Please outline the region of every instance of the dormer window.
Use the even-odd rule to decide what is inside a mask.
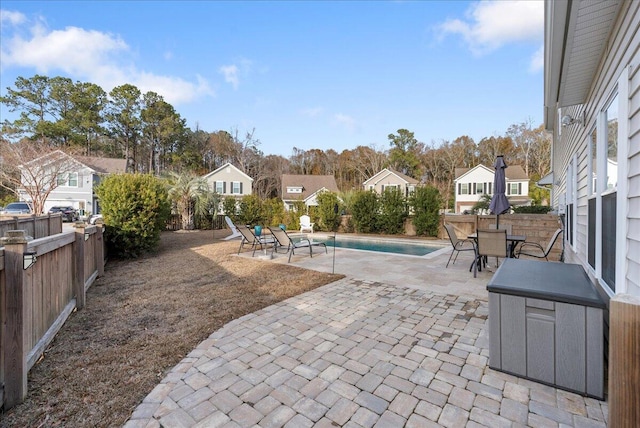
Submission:
[[[301,194],[303,191],[303,187],[301,186],[287,186],[287,193]]]

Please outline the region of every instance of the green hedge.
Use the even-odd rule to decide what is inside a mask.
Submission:
[[[105,238],[110,255],[120,258],[136,258],[145,252],[155,250],[159,242],[161,232],[164,228],[170,213],[170,205],[166,185],[159,179],[149,174],[116,174],[106,177],[98,187],[96,193],[100,200],[101,210],[106,227]]]

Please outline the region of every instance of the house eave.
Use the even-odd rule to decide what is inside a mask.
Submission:
[[[622,0],[587,1],[579,0],[558,1],[546,0],[545,5],[544,57],[545,61],[544,76],[544,122],[546,130],[552,130],[556,124],[558,108],[582,104],[586,101],[609,39],[623,2]]]

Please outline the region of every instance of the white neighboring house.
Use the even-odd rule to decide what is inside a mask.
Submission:
[[[338,192],[338,188],[335,179],[334,175],[299,175],[283,174],[281,179],[282,183],[282,199],[284,204],[285,210],[289,211],[294,209],[296,201],[303,201],[308,211],[308,206],[317,206],[317,195],[324,191]]]
[[[407,197],[414,192],[416,187],[419,185],[419,181],[404,174],[389,168],[385,168],[365,181],[363,185],[364,190],[372,190],[379,194],[383,193],[386,188],[396,188],[400,189],[403,195]]]
[[[203,176],[209,185],[211,190],[224,198],[228,196],[234,197],[239,200],[245,195],[252,195],[252,183],[255,180],[230,163],[226,163],[215,170]]]
[[[44,204],[44,213],[48,212],[52,206],[72,206],[86,216],[100,213],[99,201],[95,193],[95,189],[104,176],[115,173],[124,173],[126,169],[126,160],[113,158],[93,157],[69,155],[59,150],[30,162],[42,167],[46,171],[47,159],[53,156],[57,159],[67,158],[67,165],[57,174],[55,187],[49,194]],[[25,168],[21,167],[23,187],[29,184],[25,172]],[[23,200],[30,201],[29,195],[21,188],[19,191]],[[35,168],[29,167],[34,172]]]
[[[494,168],[480,164],[472,168],[456,168],[454,181],[455,191],[455,213],[461,214],[467,212],[471,212],[472,208],[481,198],[485,194],[492,196],[494,193],[493,185],[495,172]],[[518,165],[508,166],[505,171],[506,183],[506,195],[509,201],[512,206],[521,205],[530,205],[531,201],[528,196],[529,190],[529,180],[522,167]]]
[[[565,257],[568,262],[581,265],[607,303],[609,324],[608,339],[625,337],[626,344],[609,344],[609,377],[620,384],[609,383],[609,423],[623,414],[627,419],[617,419],[617,425],[640,426],[637,398],[640,385],[637,348],[632,345],[640,343],[640,246],[640,106],[640,1],[607,0],[602,2],[580,1],[545,1],[544,123],[546,129],[553,132],[552,151],[552,175],[545,180],[552,183],[551,203],[558,211],[565,214]],[[619,350],[623,359],[615,358]]]

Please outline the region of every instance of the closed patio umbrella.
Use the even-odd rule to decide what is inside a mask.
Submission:
[[[505,170],[507,166],[504,161],[503,155],[498,155],[494,164],[495,171],[494,178],[494,192],[489,207],[491,213],[496,215],[496,227],[499,227],[499,215],[507,212],[510,208],[509,202],[505,194],[506,190],[506,185]]]

